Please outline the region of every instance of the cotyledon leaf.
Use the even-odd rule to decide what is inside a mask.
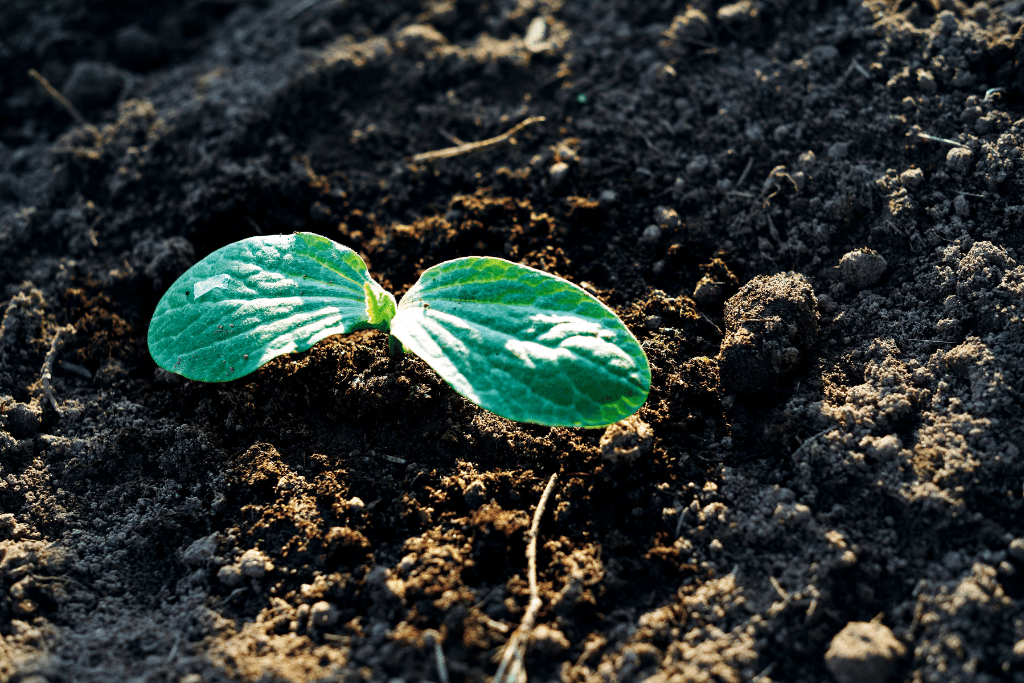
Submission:
[[[186,271],[162,296],[149,326],[148,342],[151,355],[160,367],[194,380],[210,382],[227,381],[247,375],[279,355],[307,350],[327,336],[367,328],[387,329],[396,309],[395,298],[371,279],[361,258],[353,250],[311,232],[289,235],[252,237],[220,248]]]
[[[651,378],[648,361],[636,338],[610,309],[573,283],[538,270],[492,257],[464,257],[429,268],[403,298],[391,323],[391,334],[428,364],[459,393],[486,409],[509,419],[552,426],[594,427],[608,425],[635,413],[647,399]]]

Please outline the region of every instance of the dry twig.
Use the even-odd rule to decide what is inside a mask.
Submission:
[[[39,83],[42,88],[59,104],[70,114],[77,124],[84,127],[95,135],[99,135],[98,129],[93,125],[89,123],[77,108],[41,74],[36,69],[29,69],[28,74]]]
[[[547,120],[544,116],[526,118],[501,135],[476,142],[463,143],[455,146],[414,155],[408,160],[413,163],[417,163],[450,158],[492,147],[508,140],[528,125]]]
[[[0,351],[2,351],[3,342],[7,332],[8,319],[15,306],[15,297],[13,297],[9,300],[5,309],[3,317],[0,320]]]
[[[922,139],[934,142],[938,142],[965,149],[970,149],[969,146],[958,141],[933,135],[917,130],[913,134]]]
[[[746,180],[753,166],[755,157],[751,156],[746,164],[744,169],[733,187],[738,188],[742,186]]]
[[[450,679],[445,656],[440,641],[440,634],[431,628],[424,633],[424,638],[428,644],[433,646],[439,683],[450,683]]]
[[[54,337],[43,364],[41,380],[45,394],[58,416],[63,415],[63,412],[56,400],[51,386],[52,368],[58,352],[63,342],[64,336],[70,334],[74,334],[75,329],[71,324],[58,329]]]
[[[833,427],[828,427],[824,429],[804,440],[801,444],[793,453],[790,457],[795,458],[800,453],[813,441],[829,432]],[[773,577],[773,582],[775,581]]]
[[[523,652],[532,632],[537,613],[542,605],[537,582],[537,571],[536,552],[540,520],[555,485],[557,477],[556,473],[551,476],[537,505],[529,533],[527,550],[528,568],[528,579],[530,591],[530,599],[528,607],[519,626],[507,643],[497,672],[493,680],[496,683],[507,681],[516,681],[523,662]]]

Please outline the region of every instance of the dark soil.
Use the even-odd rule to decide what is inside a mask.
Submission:
[[[0,682],[217,681],[489,681],[529,602],[526,532],[551,474],[556,487],[540,521],[537,556],[541,606],[522,664],[532,681],[885,681],[1024,681],[1024,263],[1024,1],[743,0],[734,4],[648,0],[197,0],[153,2],[3,0],[0,20]],[[652,364],[653,390],[637,416],[654,431],[653,447],[633,461],[603,457],[600,432],[509,423],[466,402],[415,357],[392,364],[381,332],[333,337],[231,384],[199,385],[158,369],[146,352],[146,326],[160,296],[190,264],[236,239],[301,230],[316,232],[355,248],[384,286],[400,296],[427,267],[459,255],[497,255],[579,283],[617,311],[641,342]],[[452,158],[413,163],[412,155],[499,135],[528,117],[545,116],[504,143]],[[81,121],[28,74],[31,68],[69,98]]]

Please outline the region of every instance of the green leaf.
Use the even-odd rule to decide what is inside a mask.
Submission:
[[[247,238],[215,251],[184,273],[161,298],[150,324],[148,338],[150,352],[158,366],[191,379],[210,382],[227,381],[247,375],[279,355],[307,350],[327,336],[367,328],[387,329],[396,309],[394,297],[371,279],[361,258],[351,249],[312,233]]]
[[[552,426],[605,426],[633,414],[646,400],[650,386],[650,368],[644,352],[633,335],[610,309],[574,284],[544,272],[496,258],[468,257],[446,262],[427,270],[401,301],[391,325],[391,334],[424,360],[459,393],[484,408],[508,419]]]

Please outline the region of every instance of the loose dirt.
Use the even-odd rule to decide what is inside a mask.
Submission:
[[[16,683],[140,681],[489,681],[530,600],[526,554],[530,524],[548,477],[559,476],[539,526],[537,560],[541,607],[521,664],[531,681],[953,681],[1024,681],[1024,405],[1024,4],[1021,0],[777,1],[545,0],[197,0],[141,3],[5,0],[0,18],[0,681]],[[462,399],[415,357],[392,364],[380,332],[334,337],[235,382],[203,386],[158,369],[147,354],[146,328],[159,296],[191,263],[237,238],[312,230],[357,249],[378,281],[400,296],[429,266],[460,255],[497,255],[569,278],[613,307],[641,341],[652,364],[653,389],[637,420],[609,433],[509,423]],[[413,161],[415,155],[499,136],[528,118],[544,116],[503,141],[453,157]],[[68,98],[82,122],[28,74],[32,68]]]

